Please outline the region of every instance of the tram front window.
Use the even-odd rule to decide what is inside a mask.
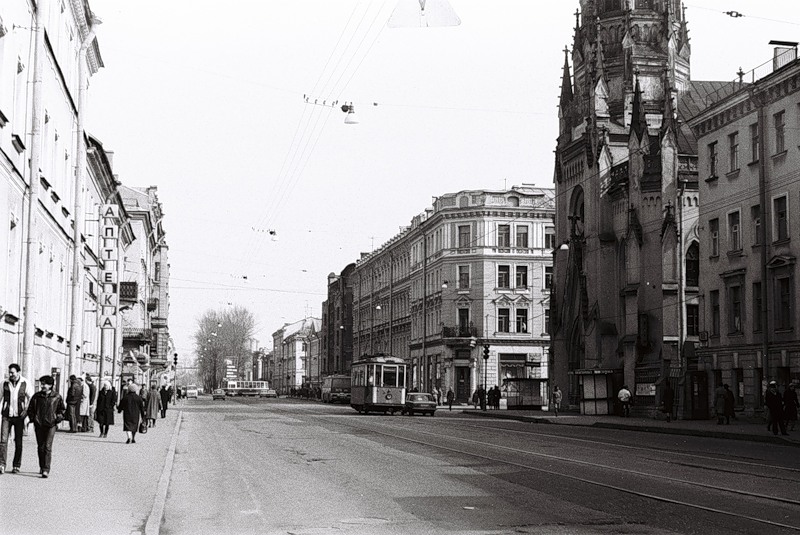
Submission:
[[[398,375],[396,366],[385,366],[383,370],[383,387],[396,387]]]

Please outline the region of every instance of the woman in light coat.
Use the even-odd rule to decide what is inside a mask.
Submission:
[[[161,409],[161,398],[157,390],[156,384],[151,384],[150,389],[147,393],[146,404],[146,417],[148,421],[148,427],[155,427],[156,421]]]

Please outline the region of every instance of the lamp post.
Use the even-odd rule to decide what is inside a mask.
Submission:
[[[486,388],[488,384],[488,363],[490,352],[490,344],[485,344],[483,349],[484,367],[484,392],[483,396],[481,400],[481,410],[486,411],[487,409],[486,402],[487,392]]]

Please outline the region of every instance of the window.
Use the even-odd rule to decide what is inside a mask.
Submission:
[[[717,161],[718,157],[717,150],[717,141],[709,144],[707,149],[709,166],[709,178],[717,177]]]
[[[499,265],[498,267],[498,271],[497,288],[510,288],[510,266],[506,265]]]
[[[458,318],[459,336],[470,336],[469,327],[469,308],[458,308]]]
[[[781,111],[773,115],[775,135],[775,155],[785,151],[785,112]]]
[[[787,196],[782,196],[777,198],[773,199],[774,234],[776,242],[777,241],[788,239],[788,229]]]
[[[516,247],[524,248],[528,248],[528,226],[516,226]]]
[[[761,294],[762,290],[760,282],[754,282],[752,285],[753,299],[752,297],[753,306],[752,310],[753,326],[753,332],[760,332],[762,329],[762,296]]]
[[[553,270],[553,266],[545,266],[544,279],[544,289],[550,289],[552,286]]]
[[[154,265],[154,280],[159,282],[160,278],[161,266],[161,262],[155,262]]]
[[[759,159],[759,149],[760,139],[758,125],[759,124],[755,123],[750,126],[751,154],[751,161],[756,163]]]
[[[528,284],[528,266],[516,266],[516,278],[515,280],[516,284],[516,288],[527,288]]]
[[[458,289],[468,289],[470,286],[470,273],[469,266],[461,265],[463,266],[458,266]]]
[[[740,220],[740,211],[736,211],[728,214],[728,243],[730,251],[738,251],[742,249],[741,243]]]
[[[639,9],[653,9],[653,0],[636,0],[636,8]]]
[[[551,309],[548,308],[544,309],[544,334],[550,334],[550,310]]]
[[[742,304],[743,296],[742,287],[739,285],[735,285],[728,288],[729,304],[729,333],[742,333]]]
[[[709,230],[710,246],[711,256],[715,257],[719,255],[719,220],[715,218],[709,221]]]
[[[544,248],[550,250],[555,249],[555,231],[553,227],[545,227],[545,241]]]
[[[752,233],[753,231],[752,242],[753,246],[758,246],[761,242],[761,216],[760,205],[756,205],[751,207],[751,211]]]
[[[711,318],[711,336],[719,336],[720,332],[720,315],[719,290],[712,290],[709,297],[710,302]]]
[[[743,368],[735,368],[732,370],[733,374],[733,390],[735,402],[736,406],[742,407],[744,404],[744,375]]]
[[[699,333],[699,306],[695,304],[686,304],[687,326],[687,336],[697,336]]]
[[[469,225],[459,225],[458,228],[458,248],[469,248],[471,244],[471,230]]]
[[[510,247],[510,225],[498,225],[497,229],[497,247]]]
[[[792,279],[787,276],[775,280],[775,301],[776,305],[775,314],[775,328],[779,330],[786,330],[791,329],[792,297]]]
[[[497,328],[498,332],[509,332],[510,318],[510,309],[506,308],[499,308],[498,311],[498,324]]]
[[[528,333],[528,312],[527,308],[522,309],[518,308],[516,311],[516,333]]]
[[[699,286],[699,244],[695,241],[689,247],[686,254],[686,286]]]
[[[729,171],[733,172],[739,169],[739,148],[738,131],[733,133],[728,136],[729,144],[729,161],[730,167]]]

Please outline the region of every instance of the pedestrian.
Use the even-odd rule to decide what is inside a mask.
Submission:
[[[630,417],[630,407],[632,395],[627,385],[623,385],[623,386],[618,393],[618,399],[620,400],[622,408],[622,417]]]
[[[146,411],[146,417],[148,421],[148,427],[155,427],[157,417],[161,410],[161,397],[158,391],[155,383],[151,383],[150,390],[146,395],[145,401]]]
[[[665,385],[663,395],[663,399],[664,411],[666,415],[667,422],[671,422],[672,415],[674,404],[674,391],[671,386],[669,379],[665,380]]]
[[[78,427],[79,408],[82,395],[82,386],[78,383],[78,379],[74,374],[69,376],[70,385],[68,388],[66,401],[67,409],[67,417],[69,421],[69,433],[77,433]]]
[[[449,410],[452,411],[452,406],[455,399],[455,395],[452,389],[453,388],[448,388],[448,390],[446,396],[446,400],[449,407]]]
[[[786,425],[788,431],[794,431],[798,418],[798,407],[800,407],[800,403],[798,400],[798,395],[796,391],[796,383],[792,382],[785,391],[783,396]]]
[[[66,408],[63,398],[53,389],[54,381],[52,376],[44,375],[40,379],[41,390],[33,395],[28,410],[29,421],[34,424],[40,472],[41,478],[48,478],[51,467],[52,451],[54,438],[57,426],[63,419]]]
[[[168,405],[172,395],[171,391],[168,389],[166,384],[161,387],[159,394],[161,399],[161,418],[165,418]]]
[[[81,387],[81,399],[79,409],[79,414],[80,420],[79,428],[81,432],[88,432],[89,408],[90,389],[89,389],[88,385],[82,376],[78,376],[78,380]]]
[[[89,404],[88,427],[88,431],[94,433],[94,422],[95,404],[97,392],[97,387],[94,381],[91,376],[87,374],[86,378],[86,382],[89,388]]]
[[[441,405],[442,397],[442,389],[438,387],[436,389],[436,394],[437,406]]]
[[[498,410],[500,409],[500,404],[502,397],[502,393],[499,387],[496,384],[495,389],[495,395],[494,399],[495,403],[495,409]]]
[[[0,475],[5,472],[7,456],[7,450],[10,433],[13,429],[14,437],[14,455],[12,469],[12,473],[20,473],[23,450],[24,423],[32,393],[31,388],[26,379],[21,374],[21,367],[16,363],[11,363],[8,367],[8,380],[3,382],[2,399],[2,423],[0,429]]]
[[[778,391],[777,381],[770,381],[765,397],[765,403],[769,411],[769,421],[771,429],[774,435],[777,435],[779,427],[782,435],[788,435],[784,421],[784,414],[783,401],[782,397]]]
[[[110,426],[114,424],[114,412],[116,404],[116,392],[112,387],[110,381],[103,381],[102,387],[97,397],[97,404],[94,416],[98,423],[100,430],[100,438],[106,438]]]
[[[482,384],[478,388],[477,394],[478,392],[478,400],[482,411],[487,411],[487,392]]]
[[[472,400],[474,408],[475,409],[477,409],[479,401],[478,392],[477,388],[472,395]]]
[[[555,385],[552,396],[553,400],[553,405],[555,416],[557,417],[559,412],[563,394],[558,385]]]
[[[720,385],[716,387],[714,394],[714,408],[717,419],[717,425],[721,425],[724,424],[725,410],[725,391],[724,386]]]
[[[736,420],[735,413],[735,397],[732,391],[727,383],[723,384],[725,398],[724,399],[724,407],[725,425],[730,424],[731,416]]]
[[[135,436],[139,429],[139,423],[145,421],[145,411],[144,402],[137,392],[139,387],[135,384],[131,384],[127,386],[127,391],[121,399],[117,408],[118,412],[123,414],[123,429],[127,435],[126,444],[135,443]]]

